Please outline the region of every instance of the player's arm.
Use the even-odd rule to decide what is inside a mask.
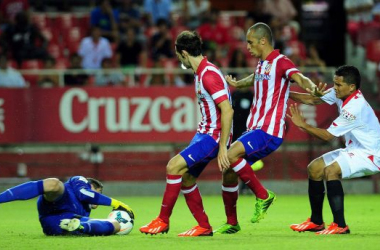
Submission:
[[[71,183],[76,196],[80,201],[90,204],[98,205],[111,206],[115,209],[119,209],[128,211],[129,212],[133,213],[132,209],[127,205],[118,200],[114,199],[95,191],[91,189],[91,187],[88,183],[87,179],[81,176],[79,176],[71,178]]]
[[[307,93],[302,93],[298,92],[290,91],[289,98],[296,102],[302,103],[308,105],[316,105],[324,103],[324,101],[319,97],[313,96]]]
[[[236,78],[229,75],[225,76],[226,81],[232,86],[238,88],[243,88],[251,86],[253,86],[254,82],[254,75],[255,75],[254,73],[240,80],[236,80]]]
[[[329,141],[335,138],[335,136],[325,129],[322,129],[314,127],[305,122],[305,120],[302,114],[298,109],[297,104],[292,104],[289,109],[291,114],[287,114],[287,117],[291,119],[294,124],[302,130],[313,136],[325,141]]]
[[[221,137],[219,143],[218,161],[218,165],[221,172],[222,171],[227,169],[231,166],[230,165],[227,155],[227,143],[230,136],[231,129],[233,117],[234,112],[228,99],[227,99],[217,104],[218,107],[221,111]]]
[[[302,74],[303,73],[298,72],[293,74],[292,73],[291,79],[296,82],[299,86],[308,92],[312,95],[318,97],[323,96],[323,91],[320,91],[318,87],[307,77]]]

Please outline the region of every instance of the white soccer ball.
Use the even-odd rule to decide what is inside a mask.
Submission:
[[[108,215],[108,219],[111,220],[115,220],[119,222],[121,228],[119,232],[116,234],[121,235],[125,235],[129,234],[132,230],[134,225],[134,221],[127,212],[120,210],[114,210]]]

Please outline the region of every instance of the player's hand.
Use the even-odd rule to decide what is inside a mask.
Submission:
[[[291,119],[294,124],[298,127],[302,127],[306,123],[304,118],[302,112],[299,111],[297,104],[291,104],[289,108],[290,114],[287,114],[287,117]]]
[[[227,156],[227,148],[225,146],[221,146],[219,149],[218,156],[218,166],[220,171],[223,172],[230,168],[230,163]]]
[[[133,220],[135,217],[135,215],[132,209],[127,205],[122,202],[112,198],[111,201],[111,206],[112,206],[114,210],[120,210],[124,211],[128,213]]]
[[[314,86],[314,88],[312,89],[306,88],[306,91],[312,95],[313,96],[317,97],[321,97],[330,91],[326,91],[327,83],[322,83],[321,81],[318,86]]]
[[[237,85],[237,81],[236,78],[231,76],[232,75],[227,75],[226,74],[225,79],[227,82],[229,84],[234,87],[238,86]]]

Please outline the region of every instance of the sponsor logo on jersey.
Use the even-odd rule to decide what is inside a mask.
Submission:
[[[356,116],[348,112],[347,110],[343,109],[341,113],[341,116],[345,119],[349,121],[352,121],[356,119]]]
[[[256,81],[269,80],[271,79],[271,76],[266,74],[255,74],[255,79]]]

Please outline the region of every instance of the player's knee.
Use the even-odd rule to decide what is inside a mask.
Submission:
[[[195,184],[196,182],[196,177],[193,176],[188,173],[185,173],[182,177],[182,186],[185,187],[189,187]]]
[[[55,178],[49,178],[44,180],[44,192],[60,192],[62,190],[63,186],[63,184],[59,179]]]
[[[319,180],[323,179],[324,175],[324,170],[325,166],[322,164],[320,164],[321,162],[317,160],[316,160],[312,162],[307,166],[307,170],[309,178],[313,180]]]
[[[223,173],[223,184],[228,185],[238,184],[238,177],[236,173],[231,169],[229,169]]]
[[[327,166],[324,170],[324,178],[326,181],[339,179],[339,174],[336,170],[336,169],[330,166]]]
[[[178,165],[174,158],[172,159],[168,162],[168,163],[166,168],[167,174],[178,175],[182,173],[180,173],[181,169],[179,165]]]

